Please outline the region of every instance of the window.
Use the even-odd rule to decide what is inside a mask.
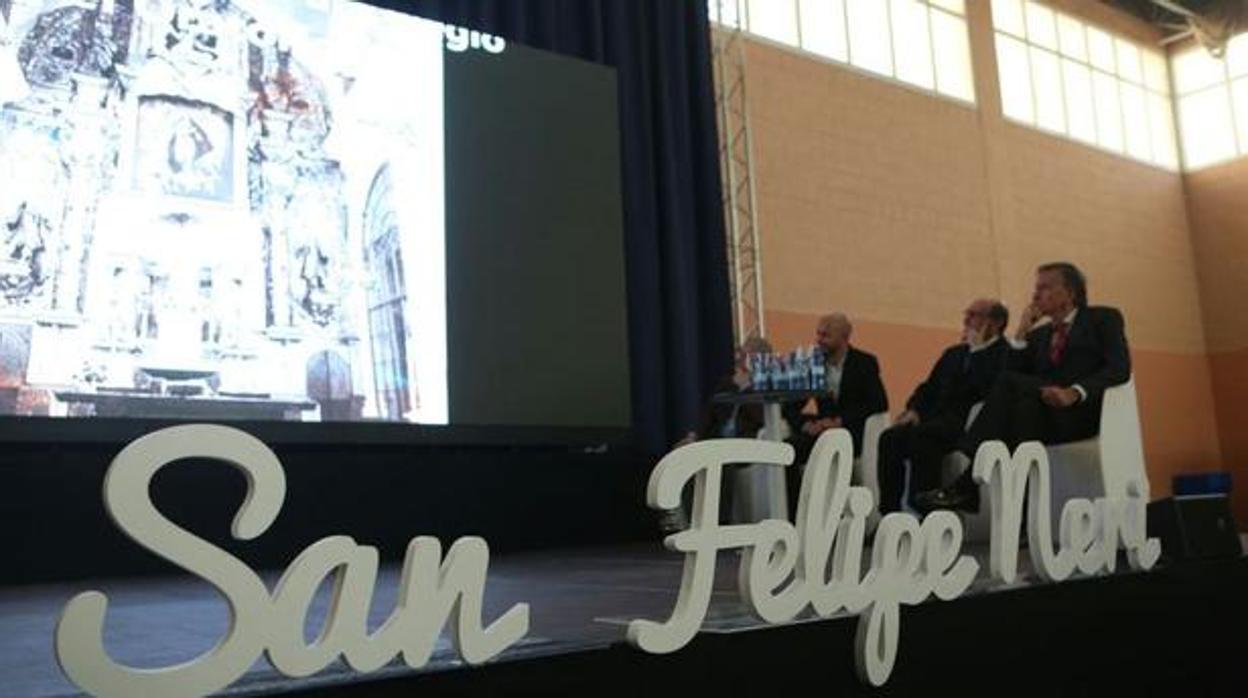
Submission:
[[[891,17],[895,74],[897,78],[905,82],[931,90],[935,88],[934,64],[931,48],[931,37],[928,20],[928,10],[926,6],[912,0],[891,0]]]
[[[1215,58],[1202,47],[1194,47],[1175,54],[1171,62],[1177,99],[1183,158],[1186,168],[1194,169],[1248,154],[1248,34],[1241,34],[1230,41],[1224,60]]]
[[[1003,113],[1007,118],[1169,169],[1178,166],[1173,120],[1169,110],[1169,84],[1166,61],[1162,53],[1097,28],[1031,0],[992,0],[991,7],[996,39],[998,69]]]
[[[708,13],[711,21],[730,28],[744,28],[743,18],[739,16],[738,0],[708,0]]]
[[[929,14],[932,38],[932,51],[935,62],[937,91],[942,94],[969,102],[975,102],[975,96],[967,26],[962,14],[955,15],[945,12],[934,11]],[[953,5],[949,0],[945,0],[945,4]],[[961,2],[955,4],[960,8]]]
[[[809,51],[842,62],[848,62],[848,39],[846,31],[844,0],[799,0],[799,14],[801,18],[803,48]]]
[[[747,15],[747,25],[753,33],[772,40],[791,45],[799,44],[798,20],[797,9],[793,2],[776,2],[772,0],[748,0],[746,5]]]
[[[848,31],[850,38],[850,60],[852,64],[866,70],[888,76],[893,74],[892,40],[889,29],[889,21],[890,9],[888,0],[846,0]],[[769,3],[777,0],[761,0]]]
[[[723,26],[742,29],[763,38],[784,44],[925,90],[973,103],[975,99],[964,0],[743,0],[708,0],[710,19]]]
[[[1097,144],[1096,114],[1091,69],[1085,64],[1069,59],[1062,59],[1062,80],[1067,110],[1067,132],[1071,137],[1088,144]]]
[[[1059,59],[1056,53],[1032,46],[1029,51],[1032,85],[1036,103],[1036,125],[1042,128],[1061,133],[1066,132],[1065,101],[1059,65]]]
[[[413,406],[407,347],[408,329],[406,321],[406,288],[397,217],[392,206],[393,190],[388,166],[384,166],[376,175],[368,195],[364,214],[365,250],[370,281],[367,293],[369,329],[372,342],[372,357],[375,397],[379,417],[393,421],[405,420]]]
[[[1001,85],[1002,108],[1005,115],[1010,118],[1032,124],[1035,118],[1033,94],[1030,83],[1030,71],[1026,45],[1018,40],[999,33],[996,37],[996,52]]]

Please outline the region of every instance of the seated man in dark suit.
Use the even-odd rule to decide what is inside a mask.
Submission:
[[[907,408],[881,437],[878,451],[879,511],[884,514],[901,510],[907,461],[910,465],[911,495],[940,487],[940,468],[946,454],[954,450],[964,432],[967,416],[972,406],[984,399],[1005,367],[1010,344],[1001,336],[1009,320],[1007,308],[997,300],[979,299],[968,305],[963,317],[963,341],[946,349],[932,369],[926,381],[919,385],[907,403]]]
[[[827,394],[804,404],[797,403],[786,406],[785,415],[792,433],[790,439],[797,452],[794,465],[786,470],[787,490],[791,515],[795,513],[802,473],[814,443],[825,430],[842,427],[850,431],[856,455],[862,453],[865,422],[869,416],[888,410],[887,396],[880,377],[879,365],[875,356],[850,346],[849,340],[852,333],[852,326],[845,314],[835,313],[821,317],[816,329],[816,341],[824,351]]]
[[[1036,440],[1049,445],[1091,438],[1098,433],[1102,400],[1105,389],[1124,383],[1130,378],[1131,367],[1122,314],[1116,308],[1088,306],[1086,281],[1082,273],[1072,264],[1061,262],[1038,267],[1032,306],[1022,315],[1008,369],[995,384],[980,414],[959,444],[958,450],[969,462],[984,441],[1001,440],[1012,450],[1022,442]],[[922,509],[949,508],[978,511],[979,493],[968,468],[957,481],[945,488],[917,495],[916,502]],[[1048,317],[1049,323],[1035,326],[1038,319]]]

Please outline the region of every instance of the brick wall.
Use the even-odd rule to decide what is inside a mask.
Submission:
[[[1241,527],[1248,521],[1248,398],[1248,313],[1244,309],[1248,301],[1248,158],[1187,174],[1185,181],[1192,231],[1197,258],[1202,302],[1219,430],[1225,462],[1232,471],[1235,485],[1236,515]]]

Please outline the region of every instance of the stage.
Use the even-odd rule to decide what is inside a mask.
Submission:
[[[358,675],[339,662],[309,679],[286,679],[261,660],[222,695],[389,695],[638,694],[681,690],[763,696],[813,682],[828,695],[993,694],[1086,695],[1135,687],[1152,694],[1243,684],[1239,635],[1248,620],[1248,559],[1195,562],[1133,574],[1121,563],[1113,576],[1045,585],[1026,572],[1019,583],[1003,587],[982,576],[961,599],[902,608],[900,645],[894,674],[885,688],[874,692],[856,681],[853,664],[854,618],[809,619],[770,628],[749,617],[736,597],[736,554],[721,555],[710,612],[702,633],[682,651],[663,656],[647,655],[623,643],[627,619],[666,619],[679,589],[682,559],[654,544],[501,554],[491,561],[484,620],[488,623],[516,602],[531,603],[531,625],[527,637],[488,665],[467,668],[451,657],[445,632],[428,666],[416,672],[396,661],[374,674]],[[185,576],[8,587],[0,591],[0,690],[5,696],[47,698],[81,694],[59,672],[52,653],[55,622],[66,601],[81,590],[100,589],[110,596],[104,643],[117,661],[139,667],[166,666],[193,658],[215,644],[227,626],[226,605],[207,584]],[[379,577],[370,624],[378,624],[392,611],[400,570],[392,564]],[[312,611],[307,636],[314,638],[326,610],[329,588],[323,584]],[[1024,550],[1019,571],[1028,569]],[[271,587],[277,573],[265,576]]]

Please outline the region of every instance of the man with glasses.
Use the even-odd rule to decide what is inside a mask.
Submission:
[[[969,304],[963,315],[962,341],[946,349],[933,367],[927,379],[917,387],[893,425],[881,435],[878,450],[879,511],[884,514],[901,510],[906,478],[906,465],[910,464],[910,495],[940,487],[940,470],[944,457],[955,448],[963,434],[968,414],[974,404],[984,399],[1004,368],[1009,352],[1009,346],[1002,336],[1009,319],[1008,309],[996,299],[978,299]]]

